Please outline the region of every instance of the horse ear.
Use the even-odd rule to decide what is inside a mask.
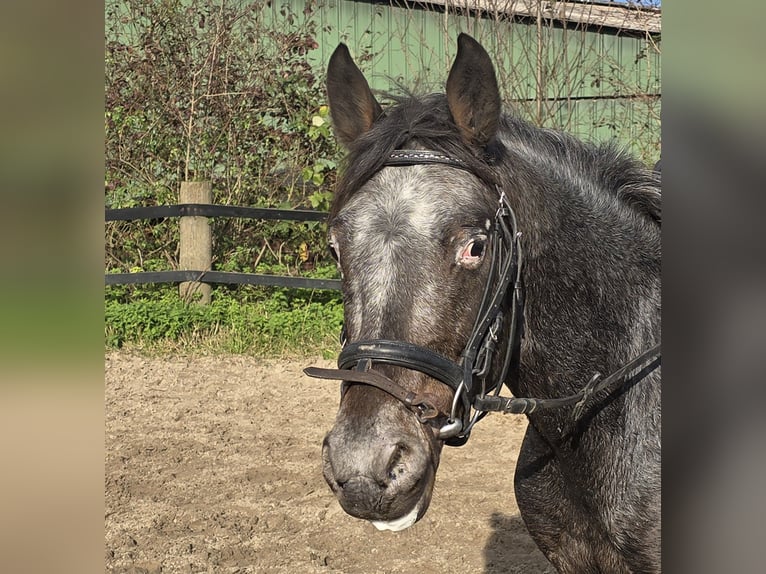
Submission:
[[[447,100],[452,117],[459,129],[463,140],[469,144],[485,148],[497,131],[501,110],[500,96],[493,64],[487,52],[476,40],[462,32],[458,37],[458,52],[447,79],[446,90]]]
[[[382,113],[382,109],[374,97],[365,78],[353,60],[346,45],[341,42],[333,53],[328,64],[327,79],[327,90],[333,126],[336,136],[341,143],[347,147],[360,136],[369,130]]]

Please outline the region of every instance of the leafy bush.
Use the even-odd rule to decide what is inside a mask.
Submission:
[[[232,293],[224,289],[217,289],[210,305],[202,306],[185,303],[179,299],[175,288],[166,287],[163,293],[121,301],[114,297],[107,297],[105,305],[105,341],[107,349],[129,346],[161,350],[172,347],[206,348],[214,352],[242,353],[260,356],[271,356],[285,353],[334,355],[338,350],[338,337],[343,319],[342,302],[339,293],[302,290],[270,288],[254,289],[262,292],[251,297],[242,297],[240,293]]]
[[[177,203],[181,180],[204,180],[213,182],[214,203],[266,207],[307,207],[328,209],[339,151],[330,133],[323,85],[306,62],[306,52],[317,45],[313,2],[297,15],[289,5],[231,0],[213,3],[202,0],[106,0],[105,57],[105,201],[108,208]],[[213,220],[214,264],[219,270],[246,271],[263,262],[309,268],[326,262],[324,228],[316,223],[264,222],[223,218]],[[109,222],[106,231],[106,269],[123,271],[177,268],[178,220],[171,219],[146,222]]]

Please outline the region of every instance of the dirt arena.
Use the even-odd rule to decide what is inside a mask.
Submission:
[[[302,368],[311,364],[330,367],[333,361],[294,359],[274,362],[240,356],[148,358],[116,351],[105,356],[105,572],[126,574],[183,573],[429,573],[462,572],[546,574],[554,572],[527,534],[516,507],[513,491],[514,464],[526,423],[523,417],[490,415],[476,429],[468,446],[444,449],[431,505],[425,517],[405,532],[379,532],[370,524],[345,515],[321,476],[321,440],[332,425],[338,403],[338,383],[304,377]]]

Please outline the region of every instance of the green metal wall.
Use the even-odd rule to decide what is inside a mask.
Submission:
[[[331,53],[340,41],[345,42],[375,90],[396,90],[397,84],[425,92],[441,91],[456,50],[456,36],[463,30],[481,41],[495,60],[503,98],[521,115],[541,125],[563,129],[588,140],[599,141],[615,138],[651,163],[660,156],[660,39],[584,28],[564,28],[545,21],[540,29],[534,20],[450,12],[413,6],[403,1],[380,2],[357,0],[272,0],[271,7],[274,24],[289,30],[283,12],[314,20],[318,48],[308,54],[310,61],[321,74]]]

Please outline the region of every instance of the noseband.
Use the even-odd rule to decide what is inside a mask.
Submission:
[[[659,343],[605,379],[597,373],[580,392],[567,397],[552,399],[501,397],[500,391],[507,377],[518,378],[521,342],[523,335],[524,288],[522,270],[521,232],[517,228],[516,218],[504,192],[495,184],[498,195],[498,206],[494,219],[490,240],[492,255],[488,279],[473,329],[457,363],[429,349],[408,342],[379,339],[347,343],[342,335],[343,348],[338,358],[338,369],[305,368],[304,372],[311,377],[343,381],[342,394],[348,383],[358,383],[376,387],[397,399],[413,412],[422,424],[439,424],[436,436],[450,446],[460,446],[466,443],[474,425],[490,411],[528,415],[535,410],[575,405],[573,416],[577,419],[590,395],[614,386],[639,367],[659,363]],[[445,414],[437,409],[431,396],[412,392],[371,368],[375,365],[389,365],[421,372],[452,388],[454,396],[450,412]],[[395,150],[381,167],[441,164],[473,172],[463,161],[439,152],[424,150]],[[502,347],[502,368],[494,383],[488,380],[505,322],[510,321],[506,328],[509,335]],[[503,308],[510,292],[511,302]]]

